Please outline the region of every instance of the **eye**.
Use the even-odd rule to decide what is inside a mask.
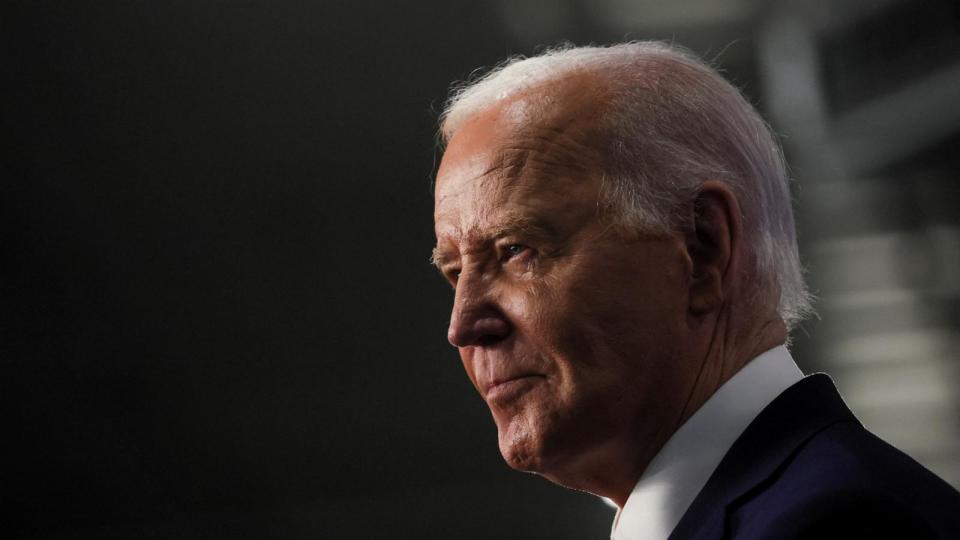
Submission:
[[[529,249],[528,247],[522,244],[509,244],[504,247],[504,259],[508,260],[519,255],[523,253]]]

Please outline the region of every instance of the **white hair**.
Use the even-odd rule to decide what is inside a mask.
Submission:
[[[599,84],[613,92],[604,120],[606,133],[604,184],[600,203],[611,212],[614,224],[639,230],[667,232],[688,224],[690,216],[680,211],[691,203],[705,180],[718,180],[729,186],[740,203],[745,234],[758,278],[758,291],[779,289],[778,313],[789,329],[812,312],[811,298],[804,283],[797,245],[787,172],[781,149],[767,124],[734,86],[693,54],[662,42],[633,42],[604,47],[558,47],[531,58],[513,57],[479,78],[455,88],[442,115],[440,137],[445,145],[465,120],[503,100],[570,75],[582,73],[597,75]]]

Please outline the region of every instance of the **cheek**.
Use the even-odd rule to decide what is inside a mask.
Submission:
[[[519,333],[539,350],[548,354],[556,352],[557,344],[568,328],[571,308],[575,303],[568,290],[557,286],[556,282],[546,282],[529,284],[514,293],[507,305]]]
[[[551,288],[549,283],[527,283],[511,284],[500,297],[500,306],[513,327],[516,337],[522,346],[532,346],[536,352],[547,353],[552,351],[551,343],[554,343],[559,330],[558,326],[565,308],[560,301],[563,293]]]
[[[575,278],[566,282],[565,287],[552,290],[545,295],[545,307],[539,320],[541,326],[553,336],[553,342],[569,353],[576,353],[582,362],[590,363],[591,357],[607,347],[628,339],[642,326],[635,305],[619,290],[599,281]]]
[[[564,281],[565,287],[552,289],[543,296],[545,308],[538,320],[539,326],[548,332],[560,358],[564,358],[573,365],[571,369],[589,367],[609,371],[612,377],[625,376],[640,366],[657,364],[657,357],[669,357],[678,338],[679,322],[685,321],[681,291],[664,271],[654,271],[647,275],[634,269],[617,269],[608,267],[602,275],[580,275]]]

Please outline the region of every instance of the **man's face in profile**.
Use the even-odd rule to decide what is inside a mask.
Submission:
[[[695,371],[685,367],[682,336],[688,323],[686,285],[688,264],[679,235],[618,234],[599,214],[601,174],[597,124],[602,111],[593,93],[579,91],[577,80],[566,81],[550,96],[527,94],[478,113],[464,123],[450,141],[439,170],[435,197],[436,261],[456,291],[448,338],[457,347],[468,376],[488,404],[497,426],[501,453],[511,467],[540,473],[548,477],[605,453],[607,448],[660,440],[675,428]]]

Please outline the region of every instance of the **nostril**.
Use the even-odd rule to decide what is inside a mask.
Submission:
[[[457,347],[476,346],[487,346],[503,339],[509,334],[510,328],[506,320],[499,316],[488,316],[472,318],[468,316],[451,322],[448,333],[448,339],[452,345]]]

